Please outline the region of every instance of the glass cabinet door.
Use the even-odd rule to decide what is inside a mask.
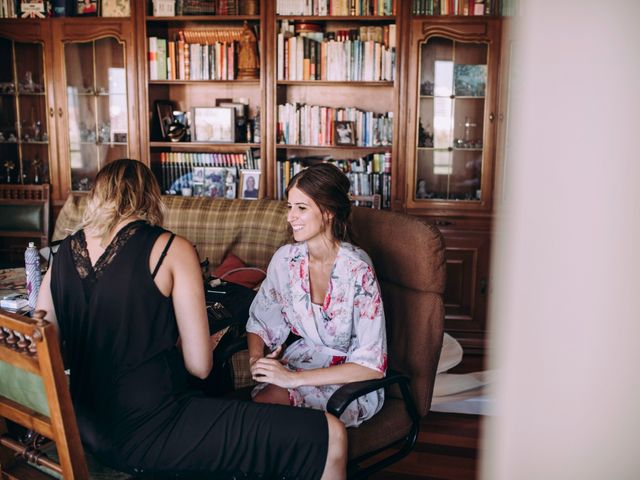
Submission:
[[[478,202],[482,200],[482,182],[484,155],[483,141],[487,71],[488,45],[483,43],[462,42],[434,35],[419,45],[419,81],[417,146],[414,185],[414,201],[426,200],[467,201]]]
[[[0,65],[5,65],[0,71],[0,183],[9,183],[32,184],[49,183],[50,150],[49,145],[49,117],[47,113],[47,98],[43,44],[39,42],[20,42],[0,37]]]
[[[85,191],[91,188],[98,170],[105,164],[113,160],[129,156],[128,141],[129,137],[127,85],[127,76],[125,58],[125,44],[114,37],[107,37],[86,42],[71,42],[64,45],[68,121],[68,142],[71,176],[71,191]]]

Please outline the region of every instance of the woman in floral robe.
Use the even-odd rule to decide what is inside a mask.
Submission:
[[[384,314],[379,288],[370,259],[364,251],[345,241],[349,237],[348,222],[351,205],[348,195],[350,180],[336,167],[329,164],[319,164],[308,168],[292,178],[287,190],[289,210],[288,218],[296,243],[281,247],[272,258],[267,275],[252,305],[247,326],[251,370],[254,378],[261,383],[252,392],[255,401],[287,404],[325,410],[329,397],[344,383],[384,377],[386,369],[386,338]],[[357,426],[381,409],[384,398],[382,389],[368,394],[351,403],[340,418],[347,426]],[[289,333],[302,337],[286,348],[282,358],[278,358]],[[271,352],[265,356],[265,347]]]

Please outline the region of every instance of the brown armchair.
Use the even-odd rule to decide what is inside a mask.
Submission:
[[[420,421],[429,411],[439,356],[442,345],[444,322],[443,296],[445,285],[444,241],[438,230],[406,215],[355,207],[353,215],[353,227],[357,242],[372,258],[381,288],[385,310],[388,345],[389,371],[384,379],[347,384],[335,392],[328,405],[328,411],[338,417],[349,402],[361,395],[381,387],[386,387],[385,403],[380,412],[357,428],[348,428],[349,446],[349,478],[363,478],[399,460],[412,450],[418,434]]]
[[[386,390],[384,407],[375,416],[358,427],[348,429],[348,476],[353,479],[365,478],[406,456],[413,449],[419,431],[420,421],[429,411],[440,352],[443,340],[445,271],[444,244],[442,236],[437,229],[407,215],[367,208],[353,208],[353,228],[357,243],[371,256],[381,288],[385,310],[388,346],[388,371],[386,377],[382,379],[347,384],[337,390],[328,402],[327,410],[338,418],[351,401],[371,391],[381,388]],[[217,353],[222,362],[246,347],[246,341],[242,339]],[[242,352],[232,360],[236,377],[247,378],[246,372],[236,370],[246,368],[246,352]],[[245,391],[230,393],[236,397],[247,395]]]

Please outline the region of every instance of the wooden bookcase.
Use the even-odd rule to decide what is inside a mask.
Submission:
[[[154,17],[150,0],[131,1],[132,17],[123,18],[71,18],[36,20],[0,19],[1,37],[6,42],[30,42],[42,51],[40,59],[47,94],[36,96],[48,136],[48,143],[27,145],[22,149],[42,149],[41,160],[48,163],[54,207],[62,204],[72,187],[72,155],[67,107],[65,45],[111,37],[125,47],[124,63],[127,73],[127,116],[129,129],[125,146],[112,145],[114,154],[142,159],[163,180],[162,162],[170,155],[181,154],[186,158],[222,154],[243,155],[250,149],[260,171],[260,198],[281,198],[284,181],[282,165],[293,157],[319,157],[342,161],[346,168],[354,168],[344,161],[378,154],[392,158],[387,174],[389,189],[385,208],[414,215],[441,228],[447,244],[446,330],[462,341],[465,351],[483,351],[488,295],[491,286],[489,273],[495,178],[499,173],[498,125],[500,116],[499,87],[502,19],[494,16],[414,15],[421,3],[413,0],[393,0],[393,10],[377,15],[366,14],[312,15],[307,12],[277,13],[277,1],[257,0],[257,11],[236,15],[184,15]],[[201,29],[211,30],[242,27],[246,21],[256,34],[259,57],[259,73],[255,79],[212,80],[151,79],[149,67],[149,37],[173,39],[182,32]],[[384,31],[395,29],[395,66],[392,78],[361,78],[356,74],[345,79],[304,76],[284,76],[278,65],[284,61],[279,35],[288,24],[294,36],[315,30],[327,35],[337,31],[351,32],[352,39],[370,27]],[[339,108],[349,107],[390,117],[391,141],[370,146],[337,144],[326,133],[335,134],[332,126],[325,126],[323,141],[284,142],[278,106],[288,103]],[[162,136],[155,102],[173,100],[176,110],[192,112],[195,107],[213,108],[221,98],[248,102],[247,119],[255,119],[259,113],[260,132],[252,138],[229,143],[207,141],[172,142]],[[428,123],[433,129],[435,95],[421,94],[421,84],[434,75],[433,62],[437,59],[455,64],[486,65],[486,82],[484,94],[452,95],[450,145],[427,146],[424,142]],[[438,175],[433,174],[435,151],[452,158],[451,164],[439,164]],[[24,172],[30,170],[28,154],[14,154]],[[445,188],[448,181],[468,180],[467,189]],[[429,180],[429,192],[417,194],[419,179]],[[14,145],[0,144],[0,151],[16,150]],[[3,95],[3,105],[10,101]],[[466,172],[465,164],[474,167]]]

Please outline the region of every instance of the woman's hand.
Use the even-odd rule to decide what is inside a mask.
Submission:
[[[255,360],[251,366],[251,371],[253,379],[260,382],[273,384],[285,388],[295,388],[298,386],[297,379],[297,374],[283,366],[280,360],[277,359],[283,347],[277,347],[279,348],[265,357]]]

